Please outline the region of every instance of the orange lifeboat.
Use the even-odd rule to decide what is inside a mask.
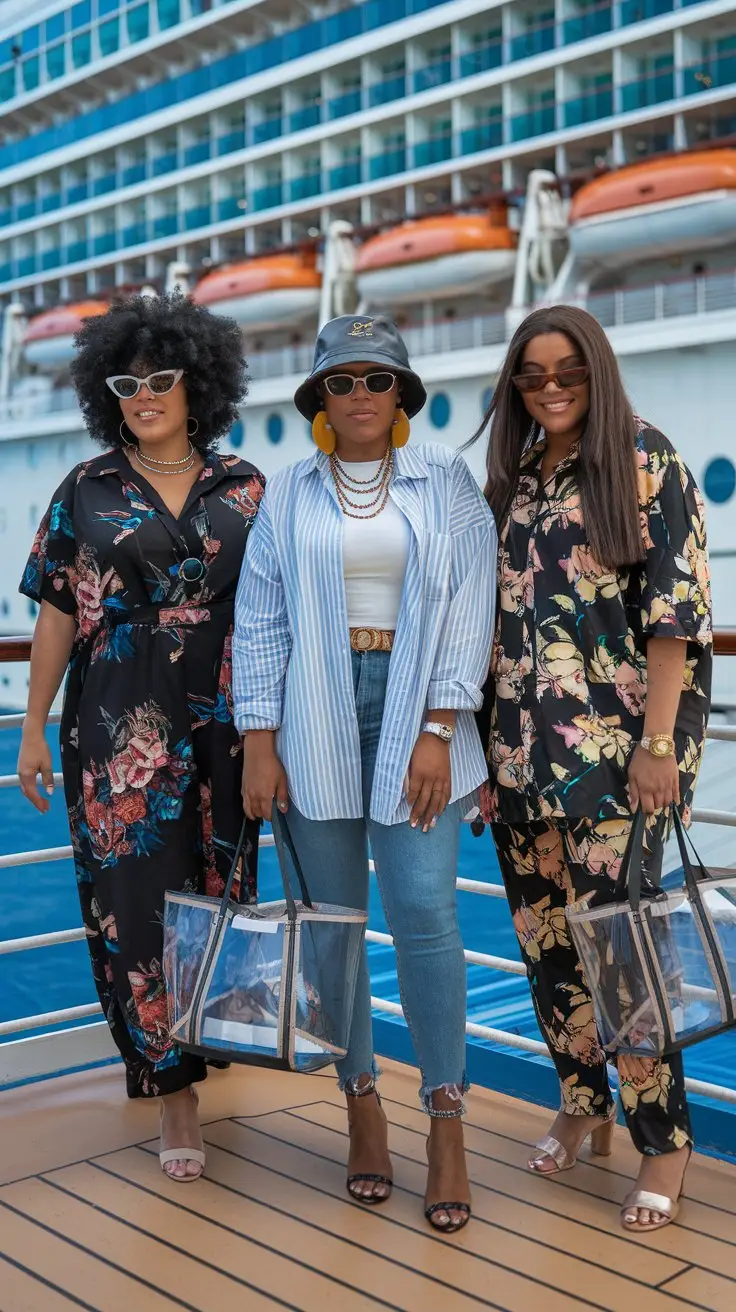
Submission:
[[[571,227],[570,242],[573,253],[581,258],[592,258],[606,264],[623,264],[642,255],[679,253],[727,243],[732,240],[736,219],[736,150],[716,149],[637,163],[600,177],[583,186],[572,199],[569,217]]]
[[[244,329],[261,331],[286,327],[318,313],[322,279],[316,268],[316,255],[310,252],[263,256],[222,268],[204,276],[193,290],[192,299],[216,313],[233,317]]]
[[[26,360],[40,369],[56,369],[70,362],[74,353],[74,337],[85,319],[105,314],[110,306],[104,301],[87,301],[42,312],[31,320],[22,340]]]
[[[512,275],[515,263],[516,235],[509,230],[505,205],[485,213],[432,216],[410,221],[370,239],[358,253],[356,264],[359,292],[363,301],[373,304],[403,302],[466,293],[506,279]]]

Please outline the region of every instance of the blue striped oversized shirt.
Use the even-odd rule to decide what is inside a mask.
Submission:
[[[343,569],[343,521],[327,457],[320,453],[278,472],[269,480],[247,546],[236,599],[233,650],[234,711],[237,729],[278,729],[277,750],[287,773],[290,797],[300,812],[311,819],[360,818],[363,814],[360,746],[353,687]],[[403,781],[427,710],[456,709],[456,730],[451,746],[452,801],[466,797],[487,778],[487,768],[475,720],[491,653],[496,590],[496,531],[493,517],[463,458],[440,444],[397,449],[390,494],[411,527],[409,554],[392,655],[370,807],[371,818],[388,825],[409,819]]]

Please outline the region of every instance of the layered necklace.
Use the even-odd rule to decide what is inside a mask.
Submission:
[[[373,518],[382,512],[388,501],[390,484],[394,466],[394,457],[393,446],[389,444],[378,466],[377,472],[367,479],[359,479],[349,472],[349,468],[340,461],[334,453],[329,458],[338,501],[343,512],[346,516],[357,519]]]
[[[174,476],[188,472],[194,467],[196,459],[196,451],[190,440],[188,454],[180,460],[168,461],[156,458],[142,453],[137,445],[127,444],[126,450],[145,472],[166,476]]]

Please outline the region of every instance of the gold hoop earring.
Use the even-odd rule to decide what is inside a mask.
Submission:
[[[327,421],[326,411],[322,410],[317,413],[312,423],[312,436],[316,446],[325,454],[330,455],[334,453],[336,444],[336,437],[331,425]]]
[[[197,437],[199,430],[199,424],[197,419],[193,416],[188,416],[187,421],[187,435],[190,441]],[[190,420],[195,424],[195,429],[193,433],[190,433],[188,427]]]
[[[403,409],[399,408],[392,423],[392,444],[394,448],[399,448],[405,446],[409,440],[411,429],[410,422],[408,417]]]

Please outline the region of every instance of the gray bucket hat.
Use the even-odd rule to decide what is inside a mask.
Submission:
[[[341,366],[364,362],[382,365],[400,375],[402,406],[409,419],[418,413],[427,401],[426,391],[418,376],[410,367],[407,348],[393,320],[384,313],[371,317],[341,316],[327,322],[320,332],[317,340],[312,371],[295,393],[294,402],[301,414],[311,422],[322,407],[316,386],[323,377]]]

